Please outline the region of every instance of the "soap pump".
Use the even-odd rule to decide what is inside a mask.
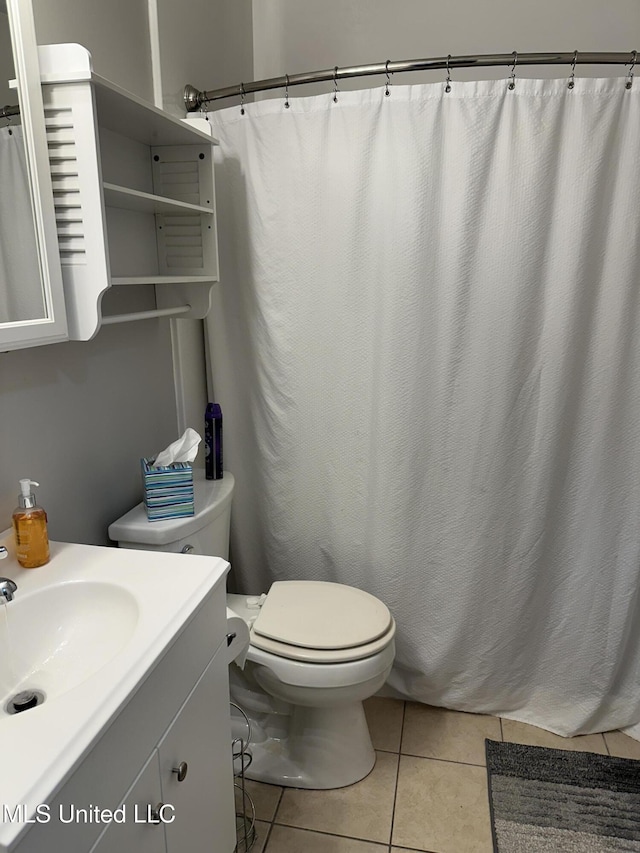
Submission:
[[[50,560],[50,555],[47,528],[47,516],[45,510],[37,505],[35,495],[31,487],[40,484],[29,479],[21,479],[19,483],[21,492],[18,498],[19,504],[15,510],[12,517],[16,548],[16,557],[21,566],[25,568],[36,568],[45,564]]]

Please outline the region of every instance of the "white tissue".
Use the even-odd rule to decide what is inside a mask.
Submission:
[[[244,619],[228,607],[226,608],[227,624],[226,631],[228,640],[228,644],[226,652],[226,659],[227,665],[233,661],[242,669],[244,668],[250,642],[249,628]]]
[[[183,435],[156,456],[153,465],[156,467],[166,467],[174,463],[190,463],[194,461],[198,451],[198,447],[202,437],[192,428],[187,428]]]

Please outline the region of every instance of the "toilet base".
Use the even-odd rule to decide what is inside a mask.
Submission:
[[[362,702],[353,703],[327,708],[315,708],[304,706],[291,706],[288,714],[263,714],[251,719],[252,736],[248,748],[252,755],[251,765],[244,771],[247,779],[283,786],[311,789],[330,789],[344,787],[359,781],[369,774],[375,765],[375,753],[371,741]]]

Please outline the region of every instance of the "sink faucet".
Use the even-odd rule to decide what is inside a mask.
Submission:
[[[4,577],[0,577],[0,605],[5,605],[12,600],[17,589],[17,585],[13,580]]]

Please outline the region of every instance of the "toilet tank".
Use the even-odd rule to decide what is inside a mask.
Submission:
[[[194,469],[194,496],[195,514],[188,517],[155,521],[148,520],[144,503],[139,504],[109,526],[107,534],[123,548],[217,556],[229,560],[229,535],[231,504],[234,485],[234,476],[226,470],[221,480],[206,480],[204,469]]]

